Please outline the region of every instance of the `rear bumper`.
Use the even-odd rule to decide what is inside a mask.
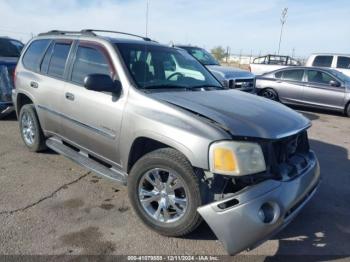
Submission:
[[[316,157],[312,152],[313,158],[308,168],[300,175],[292,180],[284,182],[272,180],[266,181],[246,189],[232,197],[209,204],[198,208],[198,211],[214,232],[220,241],[222,241],[228,253],[232,255],[247,249],[251,249],[276,233],[290,223],[303,207],[312,197],[316,191],[320,178],[320,169]],[[226,202],[236,203],[227,209],[223,209],[218,206]]]

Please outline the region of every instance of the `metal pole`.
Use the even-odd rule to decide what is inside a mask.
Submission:
[[[146,13],[146,37],[148,37],[148,30],[149,16],[149,7],[150,3],[149,0],[147,0]]]
[[[282,39],[283,29],[284,25],[286,22],[287,18],[288,8],[284,8],[282,12],[280,21],[281,23],[281,27],[280,36],[279,43],[278,52],[278,56],[280,53],[280,51]]]

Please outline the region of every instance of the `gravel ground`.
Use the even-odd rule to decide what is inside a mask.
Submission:
[[[71,254],[116,255],[120,254],[145,255],[226,255],[224,248],[205,223],[197,231],[185,238],[169,238],[158,235],[145,227],[134,214],[128,201],[126,189],[106,179],[98,177],[61,156],[49,151],[41,154],[30,153],[23,145],[18,130],[18,125],[13,115],[0,122],[0,254],[9,255],[54,255]],[[274,255],[323,255],[317,260],[322,260],[333,255],[345,261],[350,255],[350,119],[334,113],[300,111],[312,121],[313,125],[309,133],[312,148],[316,151],[320,161],[323,179],[320,189],[307,206],[293,222],[279,234],[250,252],[243,252],[244,258],[253,255],[266,261]]]

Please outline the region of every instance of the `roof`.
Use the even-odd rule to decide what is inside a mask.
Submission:
[[[350,54],[338,53],[313,53],[312,56],[319,55],[333,56],[337,55],[335,56],[350,56]]]
[[[77,37],[77,38],[82,37],[87,37],[104,39],[110,42],[115,43],[122,43],[139,44],[156,45],[160,45],[155,41],[154,41],[147,37],[141,36],[134,34],[123,32],[106,30],[92,29],[84,29],[80,31],[66,31],[54,30],[44,33],[39,34],[39,37],[50,37],[50,38],[63,36],[72,38]],[[127,36],[132,38],[109,37],[98,34],[100,33],[104,33],[111,34]],[[139,38],[137,39],[131,39],[133,38]]]

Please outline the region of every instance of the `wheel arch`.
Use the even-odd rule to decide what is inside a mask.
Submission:
[[[172,148],[176,150],[185,156],[188,161],[189,161],[193,167],[195,163],[194,156],[190,151],[190,150],[183,146],[176,143],[171,143],[170,141],[166,141],[158,138],[146,136],[140,136],[135,138],[132,143],[129,152],[127,162],[127,173],[129,173],[132,168],[137,161],[142,157],[147,154],[158,149],[163,148]]]
[[[18,93],[16,97],[16,113],[18,118],[19,116],[19,114],[22,107],[27,104],[34,104],[34,100],[31,97],[24,93]]]

